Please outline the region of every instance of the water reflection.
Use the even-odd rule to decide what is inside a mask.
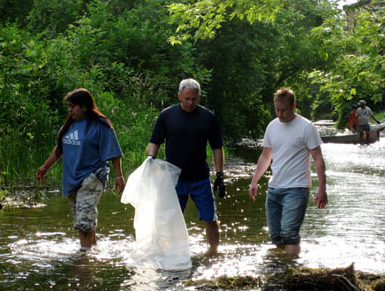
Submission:
[[[215,277],[223,275],[233,276],[246,275],[256,276],[272,274],[284,270],[287,266],[300,267],[345,267],[354,261],[356,269],[377,273],[385,273],[384,240],[385,221],[384,217],[385,201],[384,171],[385,167],[385,145],[382,141],[369,146],[323,144],[323,150],[327,168],[329,203],[326,209],[318,210],[314,202],[316,185],[311,190],[312,197],[302,229],[302,252],[298,258],[292,259],[274,250],[269,241],[267,225],[264,210],[265,192],[263,188],[255,204],[250,201],[247,194],[248,187],[260,151],[255,149],[239,149],[235,152],[236,158],[229,160],[228,196],[224,199],[218,199],[219,218],[221,222],[221,254],[210,258],[204,255],[208,247],[204,234],[204,224],[198,221],[196,209],[189,202],[185,214],[187,227],[190,235],[193,269],[180,272],[169,272],[134,268],[131,258],[135,250],[135,244],[133,224],[134,210],[130,205],[121,204],[118,196],[109,192],[103,194],[99,209],[98,246],[85,256],[77,252],[79,248],[77,234],[72,228],[72,222],[68,202],[58,195],[50,195],[44,208],[18,208],[7,206],[0,212],[0,290],[184,290],[183,280]],[[267,176],[262,182],[265,189],[267,181]]]
[[[306,241],[309,252],[300,258],[299,261],[310,266],[318,265],[332,267],[340,267],[342,263],[354,262],[356,269],[379,273],[385,273],[384,255],[385,245],[384,239],[385,225],[384,213],[385,205],[385,187],[384,180],[385,158],[385,146],[382,140],[369,146],[325,144],[323,148],[327,169],[328,182],[329,204],[325,215],[320,219],[316,212],[310,212],[305,220],[304,231],[308,237]],[[312,230],[317,221],[321,222],[319,229]],[[322,259],[316,258],[317,254],[322,254]]]

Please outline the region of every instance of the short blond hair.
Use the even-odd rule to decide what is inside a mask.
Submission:
[[[296,99],[294,91],[290,88],[286,87],[282,87],[275,92],[274,97],[274,102],[280,102],[285,103],[290,105],[290,107],[294,105],[295,103],[295,99]]]

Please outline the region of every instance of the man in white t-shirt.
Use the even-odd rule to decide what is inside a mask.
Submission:
[[[249,196],[254,202],[258,192],[258,182],[271,164],[272,176],[269,181],[266,202],[266,212],[271,240],[276,246],[285,250],[287,254],[296,255],[300,253],[300,236],[299,231],[304,218],[307,206],[311,184],[311,158],[313,158],[319,181],[319,187],[315,201],[319,208],[324,208],[327,204],[325,165],[320,146],[322,142],[316,128],[310,121],[294,112],[296,106],[294,92],[289,88],[281,88],[274,94],[274,102],[277,118],[270,122],[266,130],[263,143],[263,150],[258,162],[256,170],[249,189]]]
[[[360,137],[360,142],[364,142],[364,133],[366,133],[366,142],[369,142],[370,124],[370,117],[374,119],[378,124],[381,123],[373,114],[370,108],[366,106],[366,102],[364,100],[360,100],[359,103],[360,108],[358,108],[357,112],[356,119],[359,119],[359,127],[358,129]]]

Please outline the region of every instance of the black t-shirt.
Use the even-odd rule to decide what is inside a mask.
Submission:
[[[156,144],[161,145],[166,139],[166,160],[171,163],[181,168],[182,170],[179,180],[184,181],[199,181],[209,178],[209,168],[206,161],[206,148],[208,140],[212,149],[217,149],[223,146],[222,138],[217,120],[211,111],[199,105],[192,113],[188,113],[182,110],[181,105],[177,104],[163,110],[158,117],[152,135],[150,142]]]

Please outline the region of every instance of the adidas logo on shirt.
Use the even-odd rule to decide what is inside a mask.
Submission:
[[[75,130],[74,132],[67,134],[69,135],[64,136],[62,141],[64,145],[65,144],[81,146],[81,142],[78,137],[78,130]]]

